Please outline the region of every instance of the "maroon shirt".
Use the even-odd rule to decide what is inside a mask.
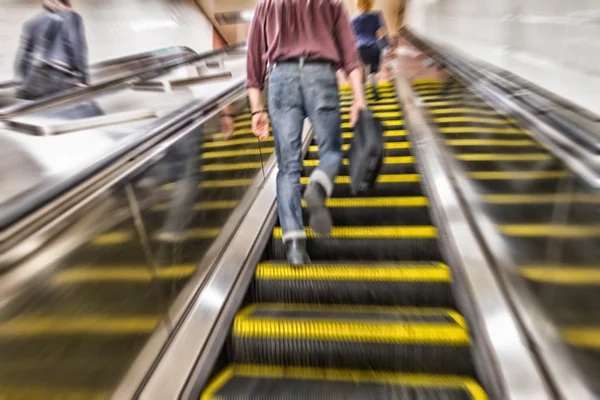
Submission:
[[[360,66],[354,35],[343,0],[261,0],[255,11],[249,34],[247,60],[247,87],[263,89],[267,64],[272,64],[279,59],[304,57],[310,59],[323,59],[330,60],[339,68],[343,68],[347,74]]]

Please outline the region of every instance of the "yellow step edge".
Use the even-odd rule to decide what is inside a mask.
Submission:
[[[188,229],[184,231],[184,239],[205,239],[214,238],[220,234],[220,228],[191,228],[193,229]]]
[[[293,267],[288,265],[275,265],[267,263],[260,263],[255,272],[256,279],[275,280],[285,279],[292,280],[318,280],[341,281],[400,281],[451,282],[451,272],[446,265],[439,263],[431,265],[412,266],[408,264],[390,264],[371,266],[336,264],[315,264],[307,265],[302,268]]]
[[[416,94],[420,96],[430,95],[443,96],[447,96],[465,94],[470,94],[462,88],[450,88],[444,91],[442,87],[437,88],[421,88],[415,90]]]
[[[198,186],[200,188],[218,188],[231,187],[246,186],[250,185],[254,180],[249,178],[247,179],[233,179],[225,180],[227,179],[219,180],[213,180],[205,181],[201,182]]]
[[[240,163],[218,164],[210,164],[202,166],[201,170],[204,172],[213,172],[230,171],[239,170],[256,169],[260,169],[264,163],[258,161],[256,162],[244,162]]]
[[[339,198],[329,198],[325,201],[327,207],[335,208],[340,207],[340,208],[369,207],[421,207],[430,205],[427,197],[421,196],[403,196],[401,197],[361,197]]]
[[[193,209],[197,211],[208,210],[228,209],[237,207],[238,201],[236,200],[223,200],[221,201],[208,201],[200,202],[195,204]],[[161,203],[163,204],[158,204],[153,207],[152,211],[156,212],[160,212],[168,210],[172,206],[168,203]]]
[[[204,166],[200,169],[205,172],[214,172],[229,171],[253,169],[257,169],[261,168],[262,164],[261,162],[246,162],[244,163],[218,164],[210,164]],[[385,164],[410,164],[415,162],[414,156],[398,156],[396,157],[384,157],[383,162]],[[308,159],[303,161],[303,165],[306,167],[314,167],[318,165],[319,160],[313,159]],[[342,159],[342,165],[349,165],[348,159]]]
[[[377,183],[401,183],[420,182],[420,175],[416,174],[391,174],[387,175],[380,175],[377,179]],[[336,184],[348,184],[352,181],[349,176],[338,176],[334,179]],[[310,178],[306,177],[301,177],[300,181],[302,185],[303,184],[307,184]]]
[[[384,98],[376,101],[374,100],[368,100],[365,102],[369,105],[395,104],[398,105],[398,100],[395,98]],[[343,100],[345,101],[340,101],[339,106],[341,107],[352,106],[352,101]]]
[[[539,161],[550,160],[555,159],[548,154],[540,153],[511,154],[485,154],[487,153],[479,154],[471,153],[469,154],[457,154],[456,157],[458,160],[465,161]]]
[[[198,159],[208,159],[223,158],[240,156],[268,154],[274,152],[274,147],[263,147],[259,148],[245,149],[239,150],[206,152],[201,155]],[[261,146],[265,146],[263,143]]]
[[[600,236],[600,225],[592,225],[588,226],[580,225],[539,224],[504,224],[498,226],[502,233],[509,236],[522,237],[552,237],[573,238],[596,237]]]
[[[471,100],[478,100],[478,97],[471,93],[465,92],[466,93],[451,94],[429,95],[419,96],[420,99],[424,101],[429,101],[436,100],[443,101],[449,99],[459,99],[460,101]]]
[[[479,172],[470,172],[469,176],[474,179],[487,180],[516,180],[521,179],[526,180],[531,179],[531,180],[554,179],[569,177],[569,172],[565,171],[512,171],[508,172],[502,171],[483,171]]]
[[[479,100],[460,100],[456,101],[430,101],[426,102],[426,106],[431,109],[437,107],[446,107],[450,106],[451,107],[456,106],[460,107],[477,106],[485,106],[489,111],[495,110],[488,105],[488,104],[483,101]]]
[[[394,127],[403,126],[404,124],[404,120],[384,120],[386,121],[381,121],[382,126],[387,127]],[[347,123],[342,123],[341,126],[342,129],[351,129],[352,127],[349,122]]]
[[[565,203],[587,203],[600,204],[600,196],[596,196],[583,193],[574,193],[572,194],[506,194],[484,195],[482,199],[486,202],[494,204],[542,204]]]
[[[219,148],[224,147],[235,146],[244,144],[248,144],[257,143],[258,139],[255,137],[250,137],[248,138],[227,140],[215,142],[208,142],[203,144],[201,148]],[[269,142],[273,141],[273,137],[269,136],[268,138],[262,142]]]
[[[160,279],[167,280],[188,277],[196,270],[196,264],[184,264],[180,265],[174,265],[167,267],[160,267],[150,271],[147,265],[142,265],[134,266],[130,265],[101,267],[97,266],[87,267],[74,267],[59,273],[51,280],[51,284],[58,285],[88,282],[139,282],[148,283],[156,279]]]
[[[474,117],[464,117],[437,117],[433,119],[439,123],[483,123],[487,124],[508,125],[512,125],[516,124],[516,120],[507,119],[503,118],[499,119],[488,118]]]
[[[386,142],[388,143],[384,143],[384,149],[407,149],[411,148],[411,143],[409,142]],[[310,145],[308,151],[311,152],[317,152],[318,150],[318,146],[314,145]],[[350,149],[350,144],[343,144],[342,147],[342,151],[345,151]]]
[[[396,95],[395,91],[391,90],[384,90],[378,92],[378,98],[381,99],[392,98],[396,99]],[[353,95],[351,94],[347,94],[343,93],[338,96],[340,101],[349,101],[353,100]],[[374,93],[371,91],[367,91],[366,96],[367,99],[375,99]]]
[[[394,238],[403,239],[411,238],[430,239],[437,237],[437,229],[433,226],[351,226],[347,227],[333,227],[331,233],[328,237],[337,238],[362,238],[367,239],[371,238],[376,239]],[[283,236],[281,227],[275,227],[273,233],[273,237],[280,240]],[[304,228],[308,238],[320,237],[325,235],[320,235],[314,232],[309,228]]]
[[[561,285],[600,285],[600,265],[584,267],[580,267],[565,265],[558,265],[556,266],[521,266],[519,270],[523,276],[531,280],[539,282],[550,283]]]
[[[402,113],[398,111],[399,112],[375,112],[374,111],[373,116],[377,118],[398,118],[398,119],[402,118],[403,114]],[[350,118],[350,114],[346,114],[342,116],[343,121],[344,120],[349,120]]]
[[[526,139],[506,140],[484,139],[451,139],[449,140],[445,140],[445,143],[450,146],[497,146],[516,147],[533,146],[537,146],[537,143],[531,140]]]
[[[96,236],[91,242],[92,245],[101,246],[108,246],[123,243],[133,239],[134,235],[134,231],[112,231],[114,232],[109,232]]]
[[[18,317],[7,321],[0,324],[0,338],[5,337],[33,337],[47,335],[82,334],[105,335],[130,335],[147,334],[153,331],[159,322],[159,317],[153,316],[141,316],[137,315],[116,317],[104,315],[90,315],[88,314],[75,317],[67,317],[58,315],[52,316],[44,316]]]
[[[134,232],[112,232],[100,235],[99,235],[91,241],[91,245],[98,246],[108,246],[120,244],[133,240],[134,236]],[[184,239],[198,239],[215,237],[220,233],[220,228],[205,228],[201,229],[189,229],[184,231]],[[154,239],[158,238],[159,233],[152,234]]]
[[[575,347],[598,350],[600,350],[600,326],[582,326],[576,327],[561,328],[560,330],[562,338],[569,344]]]
[[[466,322],[462,316],[455,310],[447,308],[433,307],[417,307],[395,306],[359,305],[329,304],[267,303],[254,303],[245,307],[237,313],[237,316],[245,317],[256,311],[295,312],[327,312],[369,314],[369,313],[392,314],[407,314],[427,316],[442,316],[452,318],[457,325],[467,328]]]
[[[465,114],[475,114],[488,115],[503,116],[503,114],[495,110],[485,110],[474,108],[433,108],[429,110],[430,113],[435,115],[454,114],[464,113]]]
[[[383,133],[383,137],[398,137],[407,136],[407,131],[403,129],[399,130],[385,130]],[[353,132],[343,132],[342,134],[342,138],[344,139],[348,139],[353,137]]]
[[[399,156],[395,157],[383,157],[383,164],[411,164],[415,163],[415,158],[412,156]],[[313,159],[307,159],[303,161],[303,166],[308,167],[314,167],[318,166],[319,160]],[[349,165],[349,159],[342,159],[342,165]]]
[[[252,378],[303,380],[320,380],[330,382],[346,382],[350,384],[369,383],[415,387],[454,389],[463,389],[468,391],[472,400],[487,400],[488,398],[482,387],[473,378],[460,376],[432,374],[415,374],[388,372],[382,372],[370,370],[357,370],[302,367],[290,367],[242,364],[227,366],[207,387],[201,396],[199,400],[218,400],[217,393],[229,380],[236,376]]]
[[[397,110],[401,117],[404,113],[400,111],[400,108],[398,104],[389,104],[387,105],[375,105],[370,107],[370,110],[375,111],[382,111]],[[351,107],[342,107],[340,110],[341,113],[348,113],[351,111]]]
[[[429,79],[417,79],[412,81],[411,84],[413,86],[418,86],[436,84],[442,84],[445,80],[441,78],[431,78]]]
[[[241,318],[249,316],[256,311],[291,312],[312,312],[335,313],[369,314],[373,313],[399,315],[437,316],[450,318],[459,326],[467,329],[467,323],[460,313],[453,309],[436,307],[422,307],[388,306],[358,305],[328,304],[313,304],[281,303],[255,303],[247,306],[239,311],[236,316]]]
[[[293,320],[261,318],[252,318],[236,317],[233,324],[232,335],[236,336],[315,340],[330,340],[348,342],[411,343],[460,345],[465,346],[470,345],[470,337],[467,329],[459,325],[439,322],[426,323],[410,322],[406,321],[398,322],[389,321],[381,322],[376,321],[304,319],[300,320]]]
[[[492,134],[523,135],[529,135],[528,131],[518,128],[501,128],[479,127],[474,127],[467,126],[463,127],[439,127],[438,130],[439,132],[449,134],[472,133]]]

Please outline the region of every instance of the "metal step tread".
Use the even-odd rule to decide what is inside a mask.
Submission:
[[[399,398],[406,399],[443,398],[449,400],[484,400],[489,399],[480,385],[470,377],[451,375],[388,373],[369,370],[285,367],[278,366],[233,364],[224,369],[207,388],[199,400],[234,399],[273,399],[277,398],[296,399],[326,399],[354,400]]]

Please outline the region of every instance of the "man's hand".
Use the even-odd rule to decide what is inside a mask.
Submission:
[[[262,141],[266,140],[269,136],[269,123],[267,115],[265,112],[260,112],[253,115],[252,118],[252,130],[254,135]]]
[[[360,115],[360,111],[366,108],[364,101],[361,99],[358,100],[353,102],[351,109],[350,118],[351,116],[350,123],[351,127],[354,127],[358,121],[359,115]]]

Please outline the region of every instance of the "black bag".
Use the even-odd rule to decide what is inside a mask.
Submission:
[[[383,161],[384,152],[383,129],[381,122],[367,109],[360,111],[359,118],[354,128],[354,133],[348,156],[349,162],[349,173],[351,180],[351,191],[353,195],[364,193],[373,188],[379,174]]]
[[[26,100],[35,100],[52,94],[56,94],[68,89],[74,88],[77,83],[81,81],[81,75],[73,71],[68,67],[51,61],[51,53],[57,37],[62,29],[63,23],[62,18],[53,15],[52,20],[48,25],[44,33],[42,42],[34,51],[32,63],[28,72],[21,85],[17,90],[17,97]]]

